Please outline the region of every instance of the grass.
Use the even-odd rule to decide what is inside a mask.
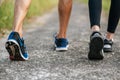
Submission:
[[[11,0],[4,0],[1,6],[0,7],[0,30],[4,28],[10,28],[12,26],[13,12],[13,6],[14,2]]]
[[[2,4],[0,4],[0,32],[3,32],[3,30],[8,29],[6,30],[12,29],[13,18],[14,12],[14,1],[16,0],[3,0]],[[57,4],[57,0],[32,0],[32,2],[27,15],[26,18],[28,19],[34,16],[40,15],[44,13],[45,12],[46,12],[52,8]]]

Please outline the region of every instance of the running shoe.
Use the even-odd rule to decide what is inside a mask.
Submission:
[[[104,58],[103,51],[104,41],[102,36],[100,32],[93,32],[90,38],[89,50],[90,48],[88,55],[89,60],[102,60]]]
[[[57,38],[55,35],[55,43],[54,41],[55,45],[55,50],[58,51],[67,51],[69,46],[68,44],[68,40],[65,38]]]
[[[104,39],[104,46],[103,51],[106,52],[112,52],[113,50],[112,51],[113,40]]]
[[[5,45],[6,48],[9,54],[9,56],[10,60],[21,61],[29,60],[28,59],[28,53],[26,49],[26,45],[24,43],[24,39],[19,37],[21,36],[16,32],[11,32]]]

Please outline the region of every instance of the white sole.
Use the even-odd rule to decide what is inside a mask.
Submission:
[[[67,47],[65,47],[57,48],[55,44],[55,50],[58,51],[67,51],[69,46],[68,44]]]
[[[12,42],[16,44],[19,48],[19,52],[21,57],[25,60],[28,60],[29,56],[28,58],[25,58],[22,54],[19,44],[17,43],[18,42],[12,39],[9,40],[5,43],[10,42]],[[7,44],[6,45],[7,47]]]

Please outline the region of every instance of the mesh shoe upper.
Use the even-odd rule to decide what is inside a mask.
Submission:
[[[68,40],[64,38],[60,38],[60,39],[55,38],[55,41],[56,47],[60,48],[58,47],[67,47],[68,43]]]
[[[24,39],[22,38],[20,38],[19,34],[16,32],[11,32],[11,33],[8,38],[8,40],[14,40],[18,43],[22,53],[25,58],[29,57],[28,56],[26,48],[26,45],[24,43]]]

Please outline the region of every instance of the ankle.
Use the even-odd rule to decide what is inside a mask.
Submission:
[[[100,31],[100,27],[98,25],[94,25],[94,27],[93,25],[91,29],[93,32],[98,31],[99,32]]]
[[[60,34],[59,35],[58,33],[57,38],[66,38],[66,35]]]
[[[106,39],[111,40],[113,40],[114,33],[107,32],[106,37]]]

